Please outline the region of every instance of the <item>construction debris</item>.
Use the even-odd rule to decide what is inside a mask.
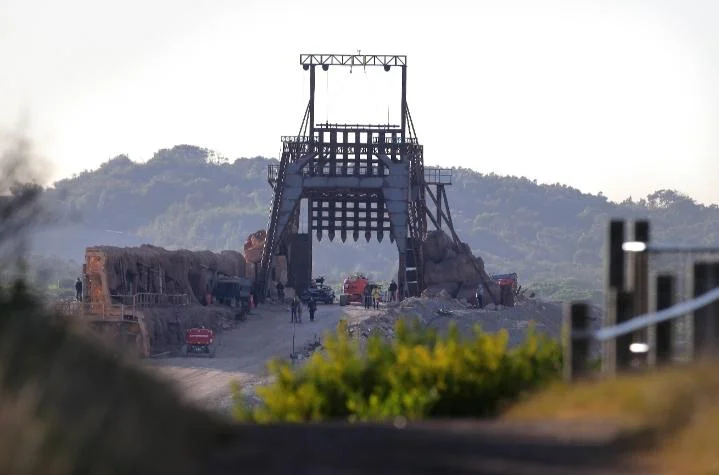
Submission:
[[[514,307],[509,307],[489,305],[482,309],[473,308],[460,300],[449,298],[407,298],[398,305],[391,305],[363,321],[348,326],[348,334],[353,337],[359,339],[362,345],[372,335],[376,334],[386,341],[394,338],[394,329],[397,321],[402,320],[409,322],[415,320],[425,327],[437,329],[441,334],[445,334],[453,322],[462,336],[470,336],[477,324],[485,331],[492,333],[506,329],[509,336],[509,347],[515,346],[523,341],[531,324],[538,331],[556,339],[560,337],[563,320],[563,310],[561,302],[527,301],[518,301]],[[601,308],[591,307],[591,329],[599,329],[601,325]]]

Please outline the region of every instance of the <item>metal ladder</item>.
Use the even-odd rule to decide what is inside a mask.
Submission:
[[[284,182],[285,172],[290,160],[290,151],[285,151],[282,155],[280,162],[273,198],[268,219],[266,238],[260,263],[260,268],[258,282],[259,297],[263,302],[267,292],[267,288],[272,260],[273,249],[276,238],[278,216],[284,188]]]

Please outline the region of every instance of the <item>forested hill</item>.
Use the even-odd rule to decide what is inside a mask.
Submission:
[[[35,251],[81,261],[84,247],[111,238],[114,244],[146,242],[162,246],[196,249],[241,249],[247,234],[266,227],[271,190],[266,180],[267,165],[277,161],[259,157],[229,161],[198,147],[182,145],[158,151],[147,163],[135,163],[125,156],[118,156],[94,170],[58,182],[45,193],[45,199],[64,218],[79,217],[82,224],[57,231],[43,233],[36,238]],[[614,203],[601,196],[586,194],[565,185],[540,185],[530,179],[481,174],[468,169],[456,168],[448,195],[457,232],[485,261],[489,272],[518,272],[522,281],[542,288],[544,295],[559,298],[601,288],[602,252],[608,218],[640,216],[652,219],[652,239],[658,242],[719,245],[719,207],[698,205],[690,197],[668,190],[660,190],[640,200]],[[315,246],[314,263],[316,273],[332,276],[355,270],[376,273],[377,277],[387,277],[396,268],[396,253],[387,238],[382,244],[327,242],[326,238]]]

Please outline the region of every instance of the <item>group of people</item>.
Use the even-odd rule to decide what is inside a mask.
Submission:
[[[303,304],[299,298],[293,297],[290,304],[291,318],[290,323],[302,323]],[[314,298],[310,298],[307,304],[307,307],[309,312],[310,322],[314,321],[317,308],[317,303]]]
[[[371,308],[378,309],[381,297],[381,293],[378,286],[373,286],[371,289],[370,286],[366,286],[363,292],[364,304],[365,309],[369,309]]]
[[[381,292],[378,286],[366,286],[363,293],[363,303],[366,310],[371,308],[378,309],[381,299]],[[291,323],[302,323],[303,304],[301,300],[295,296],[290,302]],[[398,286],[396,282],[392,280],[388,288],[388,295],[387,297],[389,301],[396,301]],[[307,304],[311,323],[314,320],[317,307],[317,303],[314,298],[310,298]],[[279,281],[276,285],[277,294],[280,302],[284,301],[284,285]]]
[[[381,292],[378,286],[368,286],[364,288],[363,299],[363,303],[366,310],[371,308],[378,309],[381,298]],[[397,295],[398,285],[393,279],[388,287],[387,300],[393,302],[397,300]]]

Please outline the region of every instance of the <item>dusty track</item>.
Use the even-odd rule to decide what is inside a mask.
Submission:
[[[268,382],[266,363],[273,358],[289,358],[292,351],[292,327],[288,308],[268,303],[253,310],[247,320],[234,329],[221,333],[218,337],[217,357],[213,359],[204,356],[168,358],[148,361],[146,365],[176,384],[188,400],[199,403],[202,407],[223,412],[228,411],[232,405],[231,382],[236,381],[241,385],[243,392],[251,398],[254,386]],[[511,344],[516,344],[522,341],[531,319],[538,324],[538,329],[554,337],[558,337],[561,321],[561,306],[540,302],[531,302],[498,311],[469,309],[461,305],[454,309],[451,317],[437,316],[435,310],[452,302],[422,300],[418,305],[400,309],[400,313],[417,314],[426,325],[443,330],[451,320],[456,322],[461,332],[469,334],[475,324],[480,323],[485,331],[494,332],[502,328],[509,330]],[[379,311],[365,310],[360,306],[355,305],[344,307],[336,305],[319,305],[316,321],[310,323],[307,310],[303,316],[303,323],[295,326],[295,349],[300,352],[306,344],[328,331],[334,331],[340,319],[344,318],[350,323],[362,323],[362,334],[368,334],[371,328],[376,327],[384,332],[393,327],[393,318],[388,318],[387,309],[383,307]]]
[[[269,304],[260,306],[251,312],[247,320],[234,329],[221,333],[218,337],[217,357],[213,359],[206,357],[175,357],[148,361],[147,365],[163,377],[170,379],[189,400],[209,409],[225,412],[232,406],[231,383],[236,380],[247,392],[256,385],[267,382],[266,362],[276,357],[288,358],[292,351],[292,326],[287,308],[279,305]],[[307,309],[303,314],[303,323],[295,325],[295,347],[298,351],[308,342],[328,331],[334,331],[341,318],[357,321],[369,317],[373,311],[366,311],[358,306],[342,307],[336,305],[319,305],[315,321],[310,323]]]

